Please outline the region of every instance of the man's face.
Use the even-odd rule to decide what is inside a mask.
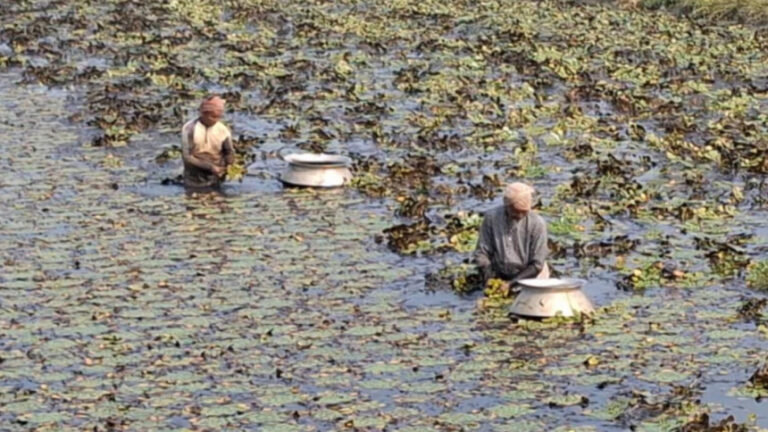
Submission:
[[[516,209],[513,205],[507,203],[506,207],[507,215],[511,218],[516,220],[520,220],[522,219],[527,215],[528,211],[526,210],[520,210]]]
[[[207,110],[200,113],[200,121],[207,127],[213,126],[215,124],[221,119],[222,113],[215,111]]]

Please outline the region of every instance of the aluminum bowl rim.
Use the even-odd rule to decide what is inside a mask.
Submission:
[[[335,168],[348,167],[351,163],[351,158],[341,155],[306,153],[296,153],[284,156],[284,160],[290,164],[290,165],[308,168]]]
[[[541,279],[536,279],[533,278],[529,279],[523,279],[517,282],[518,284],[527,289],[554,292],[552,291],[568,290],[581,289],[587,282],[582,279],[573,278],[557,279],[560,283],[549,286],[544,286],[540,285]]]

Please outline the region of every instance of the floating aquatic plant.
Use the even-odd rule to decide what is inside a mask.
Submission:
[[[750,287],[760,290],[768,290],[768,260],[762,260],[750,264],[747,269],[747,282]]]

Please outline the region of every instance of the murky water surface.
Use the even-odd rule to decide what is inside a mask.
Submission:
[[[115,133],[96,120],[103,114],[96,87],[150,74],[133,64],[115,66],[93,45],[88,54],[75,49],[70,60],[79,67],[110,68],[117,78],[93,77],[69,86],[18,84],[41,70],[15,64],[0,76],[0,131],[6,152],[0,159],[0,259],[0,421],[3,430],[519,430],[672,430],[702,411],[768,429],[768,408],[747,380],[765,359],[768,342],[764,311],[749,320],[737,313],[744,301],[765,296],[745,286],[742,266],[734,278],[710,279],[712,253],[729,235],[752,234],[732,255],[757,261],[766,257],[765,201],[760,199],[765,175],[705,165],[702,154],[636,136],[637,124],[666,138],[690,127],[685,119],[671,126],[643,111],[647,94],[601,89],[614,99],[584,101],[577,115],[569,109],[579,65],[555,52],[539,52],[539,65],[565,82],[526,88],[533,78],[506,68],[521,59],[508,58],[495,68],[479,63],[504,53],[472,53],[460,43],[483,33],[476,21],[502,25],[480,9],[465,18],[430,2],[408,8],[410,18],[389,29],[367,6],[342,3],[302,21],[278,20],[276,11],[259,17],[285,41],[314,26],[342,26],[370,19],[361,29],[333,30],[358,37],[312,46],[283,46],[284,53],[263,52],[253,68],[269,76],[255,89],[199,69],[207,90],[244,92],[228,118],[237,135],[260,140],[247,150],[250,174],[217,193],[194,194],[162,181],[181,173],[178,157],[159,165],[155,156],[177,143],[177,124],[190,114],[195,100],[173,83],[160,80],[163,61],[155,59],[153,84],[117,92],[128,100],[169,100],[187,104],[179,111],[154,105],[160,119],[130,133],[126,146],[92,146],[94,135]],[[451,202],[431,194],[427,217],[437,220],[460,211],[482,211],[498,204],[498,185],[484,186],[492,194],[462,192],[461,186],[482,184],[484,175],[528,179],[537,185],[553,239],[565,249],[551,261],[560,272],[589,280],[585,290],[600,309],[593,319],[576,322],[536,322],[511,320],[505,309],[482,307],[482,293],[458,294],[446,287],[426,287],[425,278],[468,257],[458,249],[398,255],[388,247],[382,230],[419,219],[396,213],[405,197],[419,196],[422,184],[395,185],[381,198],[363,186],[331,191],[285,189],[276,178],[284,164],[273,153],[286,143],[305,148],[315,141],[329,150],[377,160],[390,170],[357,172],[385,177],[395,164],[426,154],[440,166],[425,186],[454,188]],[[711,96],[747,130],[746,140],[765,132],[766,91],[758,89],[758,57],[731,55],[752,84],[755,100]],[[547,3],[552,16],[536,15],[543,22],[589,21],[615,30],[634,23],[628,15]],[[472,84],[490,90],[510,87],[502,117],[482,105],[499,97],[488,93],[461,115],[441,117]],[[415,37],[390,39],[388,53],[344,60],[360,71],[353,82],[340,60],[353,47],[375,47],[372,41],[397,30]],[[652,274],[658,261],[675,262],[687,277],[634,280],[636,293],[615,288],[636,269]],[[225,43],[210,34],[198,61],[227,62],[249,50],[216,45]],[[281,77],[288,61],[328,68],[320,79],[308,71],[305,88]],[[635,248],[596,255],[590,247],[621,236],[640,240]],[[180,27],[205,33],[210,28],[203,17],[174,9]],[[445,131],[459,132],[461,145],[429,148]],[[161,45],[155,48],[183,67],[194,54],[185,48],[171,56]],[[495,36],[524,41],[534,23],[520,22],[520,34],[500,32]],[[643,77],[611,69],[614,81],[641,84]],[[135,33],[106,43],[139,50]],[[711,37],[715,34],[665,16],[659,27],[691,26]],[[237,40],[268,31],[227,28]],[[659,38],[685,46],[671,31],[655,28]],[[421,26],[442,28],[440,39],[419,34]],[[578,185],[603,177],[592,196]],[[112,17],[112,1],[88,11]],[[541,44],[554,38],[546,27],[535,27]],[[709,64],[710,58],[692,60],[679,53],[679,64]],[[428,46],[453,46],[455,51],[429,54]],[[617,172],[600,162],[615,154]],[[0,44],[0,60],[12,54],[10,45]],[[696,82],[682,94],[695,102]],[[665,98],[666,87],[647,93]],[[736,187],[744,196],[728,202]],[[741,88],[733,79],[724,88]]]

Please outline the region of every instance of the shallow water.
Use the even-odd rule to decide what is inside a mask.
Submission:
[[[524,429],[589,426],[604,430],[624,430],[624,426],[594,416],[629,389],[663,393],[666,385],[644,380],[642,375],[675,368],[681,357],[675,351],[689,352],[703,388],[702,402],[716,412],[734,414],[740,422],[756,412],[758,425],[768,426],[763,404],[725,394],[743,381],[766,348],[765,338],[726,319],[741,292],[724,287],[712,292],[653,290],[640,297],[616,290],[611,279],[592,272],[585,290],[598,306],[622,307],[620,312],[604,312],[584,334],[567,327],[519,328],[506,317],[480,312],[477,294],[462,297],[446,290],[425,291],[424,273],[441,265],[430,258],[399,257],[372,238],[392,221],[386,201],[365,198],[353,191],[284,190],[274,178],[246,177],[243,182],[226,185],[221,194],[188,195],[182,187],[159,185],[157,173],[139,182],[142,163],[103,170],[95,166],[103,153],[77,144],[77,126],[61,122],[56,114],[67,94],[11,85],[13,80],[3,77],[2,99],[26,101],[3,119],[3,135],[23,144],[17,155],[4,161],[14,175],[0,189],[7,206],[2,211],[5,270],[2,276],[2,421],[12,429],[38,425],[61,425],[82,429],[109,421],[128,421],[131,429],[241,426],[251,428],[292,424],[294,428],[324,430],[349,421],[374,428],[463,424],[482,430],[504,429],[510,420]],[[642,341],[651,322],[667,322],[670,312],[689,318],[657,332],[662,345]],[[556,407],[571,394],[587,397],[587,406]],[[599,355],[605,363],[590,371],[579,365],[588,355]],[[706,340],[711,331],[732,331],[727,339]],[[14,123],[15,117],[36,123],[35,130]],[[640,360],[634,353],[634,345],[653,354]],[[747,359],[738,373],[728,372],[730,364]],[[145,160],[153,155],[148,145],[136,159]],[[685,383],[692,372],[679,371]],[[689,319],[703,313],[708,319]]]
[[[164,429],[219,430],[552,430],[671,430],[697,412],[711,412],[716,420],[732,413],[740,423],[755,413],[757,426],[768,428],[768,410],[749,393],[746,380],[765,359],[768,333],[735,312],[745,299],[763,296],[745,287],[743,277],[686,288],[672,285],[631,292],[615,289],[623,275],[615,253],[594,259],[575,257],[575,242],[587,243],[622,235],[643,240],[627,257],[630,268],[661,259],[678,261],[689,272],[707,269],[707,252],[693,246],[694,238],[715,239],[745,231],[756,236],[743,247],[749,257],[765,257],[765,208],[741,208],[733,219],[713,217],[694,224],[607,209],[605,201],[622,201],[624,189],[597,196],[609,228],[591,231],[593,220],[581,217],[582,228],[553,232],[552,237],[568,246],[566,256],[553,262],[562,273],[589,280],[584,290],[600,309],[593,320],[566,323],[513,321],[504,309],[481,307],[482,293],[459,295],[447,288],[427,290],[425,276],[462,261],[468,255],[456,252],[401,256],[376,239],[386,228],[413,220],[394,216],[396,197],[373,198],[351,188],[327,191],[282,188],[277,176],[284,166],[273,154],[286,143],[279,133],[306,114],[296,108],[259,114],[236,109],[228,118],[235,132],[263,140],[252,150],[255,160],[242,182],[228,182],[220,193],[196,194],[160,183],[181,173],[179,160],[157,165],[155,156],[179,141],[172,115],[131,138],[126,147],[98,148],[88,145],[96,130],[64,116],[86,108],[81,87],[60,88],[18,84],[19,71],[0,75],[0,135],[6,139],[6,155],[0,162],[6,176],[0,180],[0,256],[5,264],[0,279],[0,420],[4,430]],[[504,65],[466,72],[455,65],[476,59],[463,51],[423,53],[404,38],[383,55],[359,64],[355,83],[311,78],[304,94],[291,95],[304,110],[329,116],[338,129],[360,127],[360,132],[329,139],[327,151],[377,157],[386,164],[426,152],[408,140],[422,129],[413,116],[430,117],[450,104],[422,88],[409,93],[392,85],[398,71],[414,65],[444,72],[435,85],[502,79],[511,86],[509,108],[557,107],[514,133],[503,145],[427,151],[440,165],[459,164],[459,175],[437,173],[429,185],[477,183],[483,174],[498,174],[504,180],[526,175],[515,170],[525,156],[511,155],[527,137],[538,143],[530,178],[543,198],[542,213],[552,227],[574,204],[556,192],[580,173],[595,173],[595,160],[567,156],[577,140],[595,138],[577,127],[567,130],[564,142],[549,144],[550,131],[562,115],[568,85],[552,85],[543,101],[524,93],[524,78]],[[658,205],[678,199],[693,201],[679,165],[664,159],[664,151],[625,137],[595,144],[595,151],[629,160],[635,181],[663,188]],[[377,143],[351,111],[381,92],[391,112],[379,117],[385,139]],[[437,218],[462,210],[483,211],[499,203],[464,193],[452,205],[432,205],[427,216]],[[704,165],[708,180],[702,202],[744,185],[744,180]],[[287,47],[280,60],[305,57],[319,67],[333,67],[328,58],[344,52],[337,46],[308,48]],[[586,120],[600,119],[626,132],[625,119],[606,100],[582,103]],[[456,42],[482,32],[469,20],[446,30],[445,39]],[[483,121],[458,116],[440,127],[475,134]],[[565,5],[530,6],[555,26],[569,17],[555,16]],[[406,21],[412,30],[438,23],[443,13]],[[626,16],[598,10],[593,14],[621,29]],[[262,90],[243,91],[258,109],[266,104]],[[365,85],[357,100],[344,96],[352,83]],[[640,119],[648,130],[664,134],[656,119]],[[79,65],[106,66],[106,59],[77,59]],[[336,5],[354,17],[365,5]],[[305,123],[293,145],[310,141]],[[537,37],[550,40],[552,31],[544,26]],[[681,23],[665,17],[660,22],[673,28]],[[752,104],[765,108],[765,97]],[[230,90],[225,84],[207,90]]]

